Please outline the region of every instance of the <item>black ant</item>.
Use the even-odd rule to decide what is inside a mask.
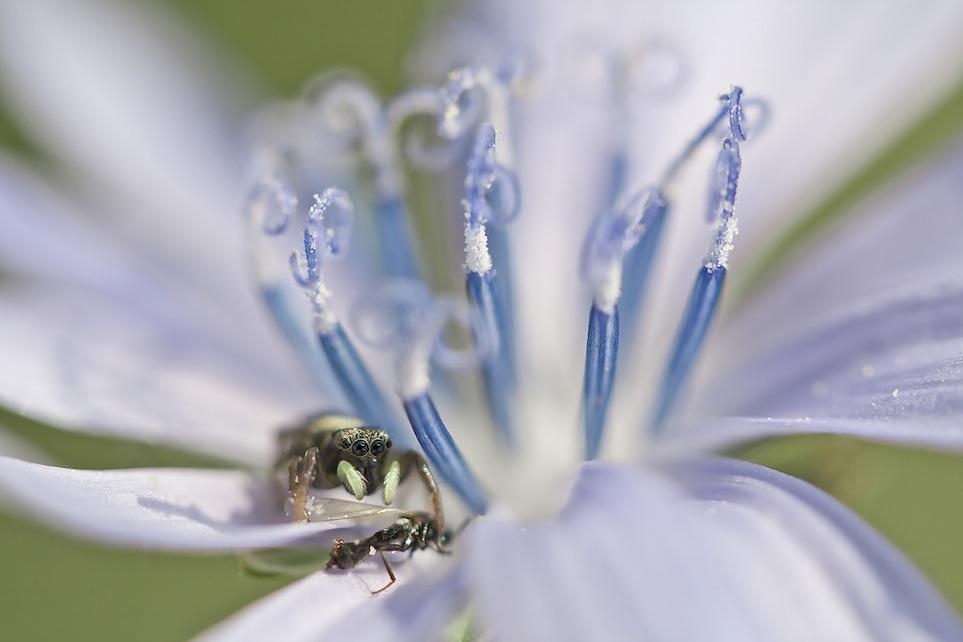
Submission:
[[[372,595],[379,594],[394,584],[396,577],[384,553],[388,551],[408,551],[410,556],[417,550],[424,550],[430,547],[442,554],[451,554],[446,547],[467,524],[467,520],[457,531],[439,531],[435,520],[428,512],[408,512],[399,517],[393,524],[374,533],[369,537],[352,542],[337,539],[330,553],[326,568],[352,569],[373,554],[378,554],[390,579],[386,585],[376,591],[372,591]]]

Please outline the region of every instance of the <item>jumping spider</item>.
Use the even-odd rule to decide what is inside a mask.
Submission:
[[[342,486],[358,500],[382,488],[383,503],[391,505],[400,482],[405,480],[413,469],[417,471],[430,496],[434,514],[433,526],[439,533],[444,531],[444,519],[439,488],[427,463],[419,453],[407,449],[392,456],[392,441],[386,432],[375,427],[367,426],[360,420],[352,417],[330,413],[322,413],[308,419],[299,425],[282,431],[279,436],[280,456],[275,466],[280,470],[287,469],[288,498],[286,506],[293,521],[307,521],[311,505],[310,488],[326,489]]]

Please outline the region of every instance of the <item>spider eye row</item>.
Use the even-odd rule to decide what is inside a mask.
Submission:
[[[363,456],[369,453],[375,455],[379,455],[391,448],[392,444],[391,439],[383,440],[379,438],[374,440],[369,444],[366,439],[360,438],[353,441],[346,437],[342,437],[339,441],[339,448],[343,450],[350,450],[352,454],[359,456]]]

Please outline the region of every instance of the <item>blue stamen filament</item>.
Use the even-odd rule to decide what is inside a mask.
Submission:
[[[439,302],[430,304],[424,312],[422,322],[405,336],[400,334],[397,350],[398,391],[411,427],[426,456],[440,476],[452,487],[470,509],[477,514],[485,514],[488,506],[486,495],[469,467],[437,410],[430,391],[430,360],[436,343],[440,343],[442,330],[454,309]],[[483,358],[490,347],[477,343],[476,358]],[[474,365],[474,359],[468,362],[463,359],[462,365]],[[446,364],[455,367],[450,356]],[[476,330],[479,324],[469,321]]]
[[[738,228],[734,210],[741,165],[741,155],[738,141],[746,139],[742,125],[742,114],[740,104],[741,90],[734,88],[727,111],[730,117],[730,136],[723,140],[717,161],[715,174],[710,191],[707,213],[708,221],[719,220],[710,249],[697,274],[657,398],[651,424],[652,432],[661,432],[676,406],[703,345],[716,312],[723,289],[729,257]]]
[[[602,310],[594,303],[590,310],[586,345],[585,368],[583,380],[583,428],[585,435],[585,447],[586,459],[593,459],[597,457],[600,449],[603,432],[613,389],[617,362],[619,342],[619,313],[617,304],[609,313]]]
[[[456,491],[471,511],[477,514],[487,513],[488,502],[477,481],[471,472],[440,416],[429,393],[424,393],[404,399],[403,403],[407,416],[418,441],[429,460],[443,479]]]
[[[651,270],[661,239],[665,222],[671,212],[671,202],[667,195],[671,190],[672,184],[700,146],[714,136],[724,122],[728,125],[727,134],[737,141],[745,141],[748,136],[744,114],[744,105],[750,104],[758,109],[759,113],[753,124],[752,131],[757,135],[764,125],[767,114],[765,102],[756,98],[743,100],[743,89],[734,86],[729,93],[720,96],[720,107],[696,135],[668,165],[656,189],[662,194],[662,210],[653,216],[649,231],[636,247],[631,250],[625,260],[625,281],[623,285],[624,295],[620,302],[622,321],[622,338],[624,344],[631,347],[634,340]],[[711,216],[716,213],[716,208],[710,205],[707,211]],[[719,185],[714,185],[712,189],[719,193]]]
[[[606,52],[605,63],[612,101],[614,105],[612,123],[613,137],[609,163],[609,174],[601,217],[615,207],[627,184],[630,160],[626,141],[633,125],[631,114],[631,99],[634,94],[647,97],[664,96],[681,84],[686,66],[679,52],[662,42],[655,41],[636,48],[617,48]],[[619,304],[623,330],[622,342],[631,348],[637,327],[637,316],[644,300],[650,269],[660,241],[669,203],[661,196],[661,209],[651,215],[645,236],[636,247],[630,249],[624,259],[625,271],[624,292]],[[645,82],[639,88],[637,80],[640,75]],[[671,63],[667,74],[665,62]]]
[[[633,329],[669,209],[669,202],[663,193],[697,148],[715,132],[724,121],[728,123],[728,132],[718,157],[707,210],[708,221],[719,220],[711,249],[698,273],[657,400],[652,421],[653,431],[661,430],[683,388],[710,326],[722,291],[728,258],[738,228],[733,214],[741,162],[739,142],[747,139],[743,113],[742,89],[734,86],[730,93],[722,96],[720,109],[669,165],[658,188],[651,188],[641,219],[616,210],[610,217],[601,216],[594,229],[585,256],[587,275],[594,288],[595,298],[589,317],[583,387],[583,424],[587,458],[598,456],[613,388],[620,338],[620,313],[628,318],[627,327]],[[642,229],[641,239],[632,237],[633,225]],[[623,285],[622,276],[625,268],[629,276]],[[624,301],[620,300],[624,284],[627,294]],[[618,177],[617,167],[613,167],[613,176]]]
[[[293,278],[304,290],[311,304],[314,327],[319,344],[345,395],[360,418],[385,428],[400,445],[408,442],[407,432],[399,430],[399,424],[386,398],[378,387],[341,325],[330,305],[331,294],[324,282],[321,255],[336,257],[346,252],[353,208],[347,193],[336,189],[328,189],[321,196],[316,196],[304,230],[304,253],[300,256],[296,251],[291,255],[290,264]]]
[[[623,291],[619,305],[623,322],[623,343],[630,349],[637,334],[639,317],[644,304],[652,269],[670,212],[669,202],[661,192],[656,191],[651,205],[652,211],[647,217],[646,232],[635,247],[631,248],[624,259],[624,270]]]
[[[513,175],[508,170],[497,165],[495,159],[495,128],[486,122],[479,127],[465,180],[465,244],[466,290],[468,299],[482,322],[481,332],[494,348],[493,354],[482,363],[482,372],[491,420],[507,444],[513,442],[512,411],[512,400],[514,384],[514,356],[511,351],[511,343],[505,339],[511,334],[511,322],[502,290],[499,286],[500,277],[493,267],[492,257],[489,249],[488,224],[499,219],[498,209],[508,202],[517,204]],[[493,208],[489,197],[496,185],[500,193],[500,198]],[[476,341],[484,338],[476,335]]]
[[[435,470],[459,495],[472,510],[480,514],[487,510],[487,499],[461,454],[436,408],[431,395],[431,364],[435,363],[447,369],[475,368],[490,352],[491,345],[480,343],[464,351],[448,347],[444,341],[444,331],[448,323],[453,322],[476,331],[481,325],[477,317],[473,317],[465,303],[446,299],[433,299],[429,290],[423,283],[409,280],[392,280],[365,294],[352,309],[352,321],[360,339],[375,349],[392,349],[395,354],[396,386],[413,431],[425,454]]]
[[[250,240],[258,293],[273,322],[321,390],[330,390],[333,379],[330,369],[305,327],[298,320],[297,304],[292,298],[282,279],[283,274],[274,267],[273,256],[268,245],[268,238],[279,236],[285,231],[297,208],[298,200],[284,179],[277,175],[261,179],[251,191],[247,200],[247,214],[250,231]]]
[[[660,433],[664,428],[666,422],[675,406],[703,344],[717,308],[726,275],[726,268],[721,266],[713,268],[703,265],[697,274],[687,306],[682,318],[671,356],[656,401],[651,423],[653,433]]]
[[[661,195],[654,190],[634,195],[597,222],[587,242],[583,260],[583,272],[593,289],[593,304],[589,313],[583,386],[583,426],[586,458],[593,459],[598,455],[615,380],[619,343],[619,330],[620,324],[618,302],[621,295],[623,262],[626,256],[641,239],[648,235],[655,217],[663,211]]]
[[[504,371],[500,376],[507,377],[507,386],[510,391],[516,387],[515,338],[515,307],[510,246],[507,225],[519,214],[518,190],[514,183],[514,155],[510,104],[513,92],[524,76],[526,67],[524,56],[510,56],[496,69],[481,67],[466,67],[453,70],[439,93],[441,106],[438,115],[438,130],[441,135],[451,138],[463,135],[483,112],[485,121],[491,124],[499,138],[499,145],[493,149],[495,171],[499,178],[493,182],[494,189],[507,185],[514,202],[496,209],[487,230],[488,252],[494,273],[498,275],[499,325]],[[485,95],[485,107],[480,106],[479,92]],[[504,195],[488,195],[498,201],[503,200]]]

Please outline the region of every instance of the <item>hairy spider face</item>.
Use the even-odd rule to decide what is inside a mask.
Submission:
[[[386,432],[377,428],[360,427],[337,430],[332,436],[332,441],[340,452],[342,460],[346,460],[358,469],[375,464],[386,456],[392,445],[391,440]]]

